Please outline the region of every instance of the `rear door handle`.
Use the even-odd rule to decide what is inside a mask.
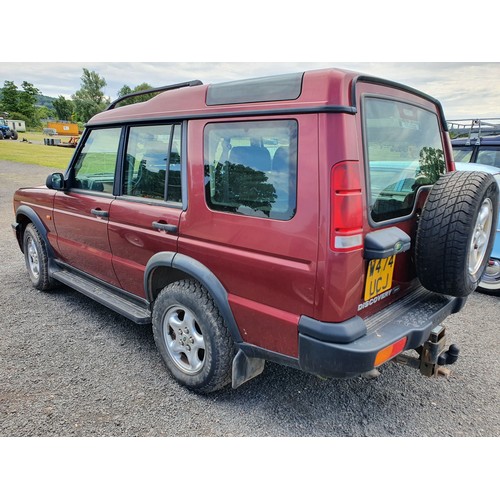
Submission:
[[[109,217],[109,212],[107,211],[102,210],[98,209],[92,209],[90,213],[98,217],[107,218]]]
[[[152,225],[153,228],[158,230],[159,231],[164,231],[170,233],[176,233],[178,229],[178,227],[179,226],[166,223],[157,222],[153,222]]]

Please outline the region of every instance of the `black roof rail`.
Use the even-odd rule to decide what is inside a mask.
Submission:
[[[124,96],[120,97],[111,103],[106,109],[106,111],[109,110],[114,109],[118,103],[130,98],[153,93],[162,92],[173,90],[181,88],[188,87],[203,85],[203,82],[199,80],[191,80],[193,81],[188,81],[170,85],[149,89],[128,94]]]

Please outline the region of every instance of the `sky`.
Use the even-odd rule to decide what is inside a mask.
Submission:
[[[188,80],[199,79],[206,83],[211,83],[269,75],[289,73],[312,69],[335,67],[353,70],[398,82],[418,89],[441,100],[447,119],[486,118],[500,118],[500,62],[123,62],[16,62],[0,62],[0,86],[7,80],[13,81],[19,88],[25,79],[39,89],[42,94],[54,97],[62,95],[68,98],[80,88],[83,68],[95,71],[106,80],[107,85],[103,90],[112,100],[116,98],[118,91],[125,83],[132,88],[145,82],[153,86],[161,86]]]
[[[113,100],[122,86],[126,84],[132,88],[141,83],[159,86],[195,79],[211,83],[331,67],[344,68],[395,81],[415,88],[441,100],[447,119],[500,118],[500,53],[495,39],[500,8],[499,0],[481,0],[481,9],[473,12],[431,0],[419,0],[415,8],[399,0],[357,0],[356,4],[310,0],[306,3],[288,4],[263,0],[241,3],[230,0],[160,4],[150,0],[143,0],[140,8],[118,9],[113,2],[86,0],[85,7],[71,13],[66,1],[52,0],[50,7],[35,1],[27,9],[21,25],[15,22],[3,23],[2,39],[16,41],[0,54],[0,87],[7,79],[20,87],[24,80],[34,84],[44,95],[69,97],[80,88],[83,68],[95,71],[107,81],[104,93]],[[58,22],[55,16],[57,12],[62,13]]]

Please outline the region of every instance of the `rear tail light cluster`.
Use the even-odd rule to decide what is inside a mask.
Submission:
[[[358,162],[343,162],[337,164],[332,168],[331,175],[331,217],[330,246],[332,250],[342,252],[355,250],[363,247],[363,205],[360,169]]]

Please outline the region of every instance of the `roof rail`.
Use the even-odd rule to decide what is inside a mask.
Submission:
[[[467,140],[466,145],[470,145],[472,140],[476,140],[475,144],[480,145],[482,136],[483,137],[490,135],[500,134],[500,118],[482,118],[478,119],[460,119],[448,121],[449,132],[456,132],[460,136],[467,135]]]
[[[106,111],[109,110],[114,109],[118,103],[130,98],[148,94],[167,91],[187,87],[203,85],[203,82],[199,80],[193,80],[191,81],[183,82],[175,84],[145,90],[132,93],[120,97],[111,103],[106,109]]]

